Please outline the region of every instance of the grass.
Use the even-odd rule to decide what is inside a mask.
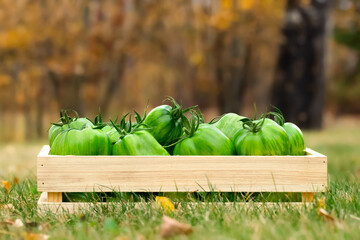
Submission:
[[[182,222],[191,224],[194,230],[193,234],[188,236],[178,236],[173,239],[325,239],[357,239],[360,233],[360,123],[357,119],[342,119],[338,121],[331,121],[322,132],[305,132],[305,139],[308,146],[328,156],[330,184],[328,191],[317,198],[325,197],[325,207],[327,211],[335,220],[329,220],[318,214],[316,203],[306,208],[286,207],[285,209],[277,207],[246,208],[235,206],[190,205],[167,215]],[[39,194],[36,189],[35,162],[35,157],[43,142],[27,144],[0,144],[0,180],[8,180],[13,183],[13,177],[20,178],[20,183],[12,186],[11,192],[7,195],[2,187],[0,191],[0,204],[13,204],[14,208],[9,210],[0,209],[0,239],[29,239],[29,233],[47,234],[52,239],[161,239],[159,232],[163,211],[150,205],[145,205],[137,209],[126,203],[115,209],[95,209],[75,214],[54,215],[49,213],[39,215],[36,210],[36,204]],[[185,194],[184,197],[191,200],[215,198],[221,201],[233,196],[211,193],[209,194]],[[19,219],[24,223],[24,227],[17,227],[4,223],[10,219]],[[275,195],[266,195],[268,199],[279,198]],[[133,195],[137,197],[152,198],[151,196],[145,196]],[[171,200],[176,200],[177,196],[171,196]],[[299,196],[289,196],[294,199]],[[124,196],[117,194],[117,198]]]

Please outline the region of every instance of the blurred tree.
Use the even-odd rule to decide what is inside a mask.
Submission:
[[[334,77],[333,82],[330,89],[331,101],[337,100],[337,113],[356,113],[360,112],[360,104],[358,104],[360,100],[360,2],[355,0],[339,0],[338,2],[340,10],[337,14],[337,19],[334,34],[334,38],[337,44],[345,47],[348,51],[346,62],[340,62],[341,60],[337,63],[338,67],[340,65],[342,69],[335,69],[333,73]]]
[[[323,118],[325,94],[325,69],[326,41],[329,1],[317,0],[311,0],[310,5],[304,5],[302,0],[288,0],[285,14],[283,30],[284,39],[281,45],[274,85],[272,103],[282,110],[287,120],[295,123],[304,128],[321,128]]]

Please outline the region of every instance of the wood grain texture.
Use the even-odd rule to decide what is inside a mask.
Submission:
[[[199,191],[248,192],[313,192],[324,191],[327,184],[327,157],[307,148],[307,155],[303,156],[62,156],[48,155],[50,148],[45,145],[38,156],[37,166],[38,190],[42,192],[82,192],[103,191],[142,192],[146,191],[153,192]]]
[[[50,202],[62,202],[62,193],[60,192],[49,192],[47,196],[47,201]]]
[[[72,202],[61,202],[63,203],[48,202],[47,197],[47,193],[43,192],[40,197],[38,201],[38,208],[37,208],[40,213],[45,213],[48,211],[59,214],[64,213],[74,213],[81,212],[84,210],[89,210],[96,209],[96,212],[100,212],[102,208],[107,209],[115,209],[121,207],[126,207],[130,209],[142,209],[150,206],[155,208],[159,208],[158,204],[154,201],[146,202],[124,202],[98,203]],[[191,202],[184,204],[182,203],[176,204],[178,210],[194,207],[194,205],[202,205],[205,207],[212,206],[216,207],[223,206],[232,208],[237,207],[252,209],[258,211],[261,206],[263,210],[269,211],[267,210],[270,208],[287,210],[289,206],[291,208],[295,207],[299,208],[308,207],[314,203],[306,202],[205,202]]]

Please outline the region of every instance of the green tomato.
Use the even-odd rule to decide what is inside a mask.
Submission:
[[[63,125],[63,126],[54,125],[53,124],[49,130],[48,138],[50,147],[51,147],[54,141],[58,134],[62,133],[61,132],[70,128],[72,129],[76,129],[80,130],[84,128],[93,128],[94,126],[92,122],[86,118],[78,118],[68,124]]]
[[[115,155],[170,155],[156,140],[149,132],[143,130],[141,131],[137,131],[133,133],[125,135],[122,139],[120,139],[113,145],[112,154]]]
[[[55,155],[111,155],[111,142],[109,138],[106,133],[101,130],[97,129],[87,128],[81,129],[83,130],[71,129],[65,130],[58,134],[53,143],[50,150],[50,154]]]
[[[288,122],[285,122],[283,126],[289,138],[290,144],[290,155],[305,155],[305,147],[304,138],[302,133],[299,127],[292,123]]]
[[[174,155],[234,155],[235,151],[232,143],[228,137],[216,127],[212,125],[208,124],[200,124],[200,125],[193,135],[183,140],[175,145]]]
[[[232,142],[235,135],[239,130],[243,128],[243,122],[239,121],[244,118],[246,117],[244,117],[234,113],[228,113],[219,118],[221,119],[214,124],[212,125],[216,126],[219,130],[221,130]]]
[[[146,118],[144,122],[150,129],[148,130],[160,144],[164,146],[169,145],[177,141],[181,136],[183,134],[181,118],[180,114],[178,115],[173,114],[173,108],[168,105],[162,105],[157,107],[150,111]]]
[[[279,109],[274,106],[272,107],[277,111],[275,112],[270,112],[270,114],[274,116],[274,120],[281,126],[283,127],[287,134],[289,138],[289,142],[290,146],[289,147],[290,155],[305,155],[305,144],[303,135],[299,127],[294,124],[289,122],[285,122],[285,119],[282,113]]]
[[[288,155],[290,147],[289,138],[285,130],[271,119],[265,119],[264,123],[261,128],[256,131],[253,131],[247,128],[239,130],[235,136],[233,141],[236,151],[237,155]],[[263,120],[255,120],[254,123],[257,124]]]
[[[106,126],[101,130],[103,131],[108,135],[112,143],[114,143],[119,140],[120,135],[116,129],[114,127],[110,126]]]

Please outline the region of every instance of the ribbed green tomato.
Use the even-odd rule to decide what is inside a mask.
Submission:
[[[294,124],[289,122],[285,122],[284,116],[280,110],[274,106],[272,107],[277,111],[275,112],[270,112],[270,114],[274,116],[274,120],[281,126],[283,127],[287,134],[289,138],[290,148],[290,155],[305,155],[305,144],[303,135],[299,127]]]
[[[176,144],[173,154],[176,155],[234,155],[235,151],[232,143],[228,137],[216,127],[212,125],[208,124],[201,124],[196,131],[192,135]]]
[[[148,130],[160,144],[164,146],[169,145],[175,142],[180,138],[183,133],[182,127],[181,110],[176,112],[174,110],[171,106],[167,105],[161,105],[151,110],[147,116],[144,121],[145,125],[151,128]]]
[[[89,128],[85,128],[81,130],[71,129],[65,130],[58,134],[53,143],[50,150],[50,154],[55,155],[111,155],[111,142],[109,138],[106,133],[101,130]]]
[[[299,127],[292,123],[288,122],[285,122],[283,126],[289,138],[290,142],[290,155],[305,155],[305,144],[303,135]]]
[[[112,143],[114,143],[119,139],[120,135],[116,129],[114,127],[110,126],[106,126],[101,129],[109,136],[109,137]]]
[[[137,131],[133,133],[125,135],[122,139],[120,139],[113,145],[112,152],[113,155],[170,155],[156,140],[149,132],[143,130],[141,131]]]
[[[288,155],[290,146],[289,145],[289,139],[285,130],[280,126],[270,119],[265,119],[263,125],[261,125],[262,120],[256,120],[251,122],[254,124],[249,127],[244,127],[244,129],[239,130],[235,136],[233,141],[236,151],[237,155]]]
[[[92,122],[86,118],[77,118],[73,120],[68,124],[64,124],[63,126],[54,125],[53,124],[49,130],[48,138],[50,147],[52,146],[53,142],[58,134],[65,130],[70,128],[72,129],[76,129],[80,130],[84,128],[93,128],[94,126]]]
[[[239,121],[244,118],[246,118],[235,113],[228,113],[224,115],[214,124],[212,125],[216,126],[219,130],[221,130],[232,142],[235,135],[239,130],[243,128],[243,122]]]

